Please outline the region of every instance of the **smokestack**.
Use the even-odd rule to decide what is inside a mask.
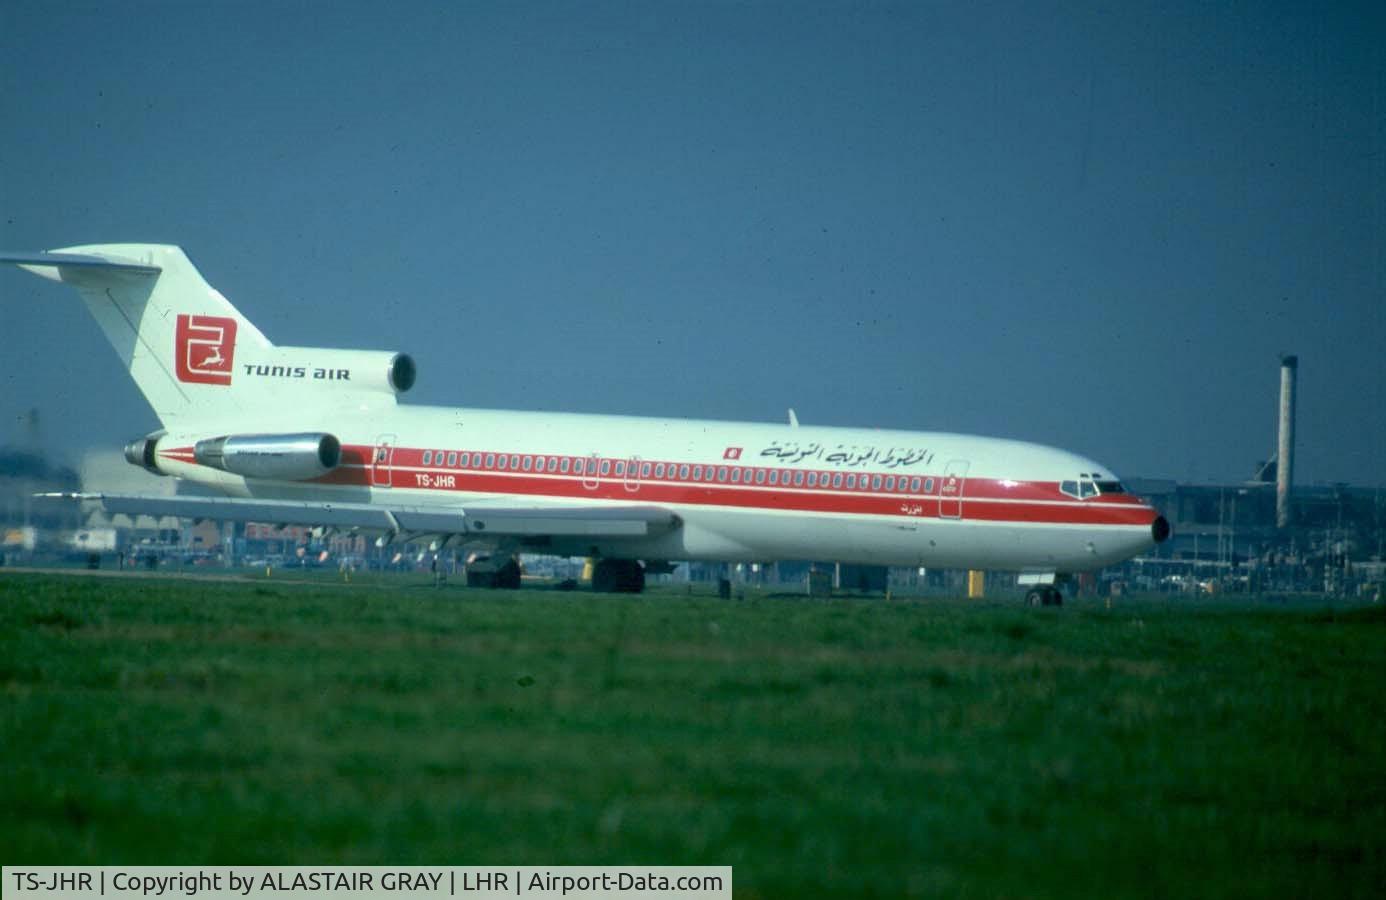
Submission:
[[[1284,529],[1290,525],[1290,496],[1293,478],[1295,410],[1295,394],[1297,378],[1297,356],[1290,355],[1281,357],[1281,385],[1279,415],[1276,504],[1276,528]]]

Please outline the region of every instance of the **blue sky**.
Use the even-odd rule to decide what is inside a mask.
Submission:
[[[1279,353],[1301,356],[1298,480],[1386,484],[1386,10],[1382,4],[715,4],[35,3],[7,0],[0,20],[0,248],[42,249],[88,242],[155,241],[181,244],[211,281],[276,343],[408,350],[420,364],[413,402],[774,421],[791,405],[807,423],[975,432],[1033,440],[1083,452],[1126,475],[1239,480],[1273,449]],[[73,293],[16,271],[0,271],[0,443],[19,441],[23,412],[40,407],[49,441],[61,451],[121,443],[157,424]]]

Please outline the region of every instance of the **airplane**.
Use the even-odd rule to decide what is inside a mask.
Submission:
[[[405,405],[398,400],[416,381],[416,364],[406,353],[276,346],[205,280],[178,246],[128,243],[79,246],[44,252],[0,254],[0,261],[76,288],[163,426],[125,446],[128,462],[199,487],[199,495],[86,494],[109,512],[314,526],[379,535],[386,541],[432,541],[488,548],[500,559],[495,585],[519,586],[519,552],[594,558],[593,588],[602,592],[640,592],[647,572],[667,572],[674,561],[752,562],[826,560],[869,565],[1016,571],[1032,605],[1062,603],[1056,582],[1133,557],[1169,537],[1170,525],[1152,507],[1126,491],[1108,467],[1068,451],[1012,440],[954,434],[799,425],[754,423]]]

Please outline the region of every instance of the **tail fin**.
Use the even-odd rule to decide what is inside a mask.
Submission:
[[[111,244],[73,247],[46,253],[0,254],[0,261],[75,287],[164,426],[251,416],[283,403],[287,395],[311,390],[319,401],[359,403],[363,398],[389,398],[413,385],[413,361],[401,354],[276,347],[219,292],[207,283],[180,248],[171,245]]]
[[[14,263],[38,275],[74,286],[162,423],[169,426],[197,411],[198,416],[242,413],[241,396],[223,387],[230,382],[236,350],[272,348],[272,344],[217,291],[208,285],[180,248],[166,245],[110,244],[66,248],[46,254],[6,254],[0,261]]]

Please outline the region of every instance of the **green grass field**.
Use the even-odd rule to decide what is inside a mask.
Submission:
[[[548,591],[483,592],[418,584],[331,586],[0,574],[0,846],[5,864],[732,864],[739,896],[1186,896],[1287,895],[1381,896],[1386,878],[1386,611],[1381,606],[1329,609],[1304,604],[1137,599],[1030,610],[1012,602],[837,600],[755,596],[740,603],[665,589],[634,598]]]

